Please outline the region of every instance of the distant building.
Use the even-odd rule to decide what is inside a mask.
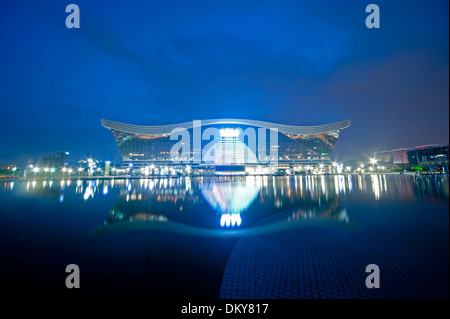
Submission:
[[[408,151],[408,160],[410,164],[418,165],[422,164],[423,165],[431,165],[448,166],[449,152],[449,146],[431,145],[424,145],[420,146],[417,146],[413,149]]]
[[[442,145],[434,144],[429,144],[427,145],[415,146],[414,149],[417,150],[431,149],[434,148],[442,147]]]
[[[394,164],[409,164],[408,153],[409,150],[410,152],[411,148],[402,148],[400,149],[392,150],[393,165]]]
[[[69,152],[56,152],[58,153],[45,155],[42,160],[42,165],[49,168],[53,167],[54,168],[63,167],[68,165],[68,162]]]

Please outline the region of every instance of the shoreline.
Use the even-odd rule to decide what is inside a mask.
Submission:
[[[437,173],[429,172],[425,173],[407,172],[388,172],[384,173],[378,172],[372,173],[340,173],[318,174],[288,174],[284,175],[270,174],[212,174],[186,175],[175,176],[163,175],[136,176],[132,175],[110,176],[42,176],[22,177],[0,176],[0,180],[8,181],[23,180],[99,180],[128,179],[162,179],[171,178],[190,177],[194,178],[199,177],[232,177],[263,176],[285,177],[290,176],[332,176],[336,175],[340,176],[355,175],[355,176],[362,175],[410,175],[419,176],[426,175],[424,176],[439,175],[448,175],[450,174],[441,172]]]

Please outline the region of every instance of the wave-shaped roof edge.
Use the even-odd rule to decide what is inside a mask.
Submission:
[[[263,127],[269,129],[278,129],[279,132],[300,135],[308,135],[319,134],[344,129],[350,126],[352,120],[347,120],[323,125],[313,126],[300,126],[280,124],[255,120],[235,119],[212,119],[210,120],[201,120],[201,125],[204,126],[219,124],[236,124]],[[143,126],[123,123],[102,119],[101,120],[102,126],[106,128],[140,135],[153,135],[170,134],[175,128],[181,128],[190,129],[194,127],[194,121],[168,125],[152,126]]]

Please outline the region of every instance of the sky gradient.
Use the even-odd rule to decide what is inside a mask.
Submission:
[[[133,1],[121,2],[77,0],[69,1],[0,1],[0,104],[2,115],[0,130],[0,164],[21,162],[59,151],[70,151],[72,160],[90,157],[117,161],[121,158],[111,132],[99,125],[101,118],[138,125],[170,124],[198,119],[231,118],[251,119],[296,125],[317,125],[351,119],[353,125],[342,132],[332,157],[341,160],[365,157],[376,151],[427,144],[449,144],[449,1],[215,1]],[[381,14],[381,29],[367,29],[365,25],[365,6],[371,3],[379,4]],[[81,29],[67,29],[65,6],[71,3],[79,5],[81,13]]]

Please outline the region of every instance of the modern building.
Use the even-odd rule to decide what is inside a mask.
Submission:
[[[409,163],[408,156],[408,151],[412,150],[410,149],[412,148],[400,148],[402,149],[398,149],[392,150],[393,164],[407,164]]]
[[[277,168],[283,167],[292,169],[304,166],[312,168],[331,165],[330,157],[341,131],[351,125],[350,120],[330,124],[315,126],[299,126],[279,124],[260,121],[235,119],[225,119],[194,121],[170,125],[152,126],[141,126],[121,123],[102,119],[101,124],[112,132],[126,166],[140,167],[150,165],[154,167],[179,165],[184,166],[188,165],[194,168],[208,168],[217,172],[230,170],[235,171],[244,170],[249,167],[255,167],[268,166],[275,163]]]
[[[429,165],[448,166],[449,152],[449,146],[433,145],[424,145],[420,146],[416,146],[413,150],[408,151],[408,159],[410,164],[419,165]]]
[[[48,154],[43,157],[42,161],[42,165],[45,167],[51,167],[56,168],[63,167],[68,165],[68,162],[69,152],[58,152],[54,154]]]

